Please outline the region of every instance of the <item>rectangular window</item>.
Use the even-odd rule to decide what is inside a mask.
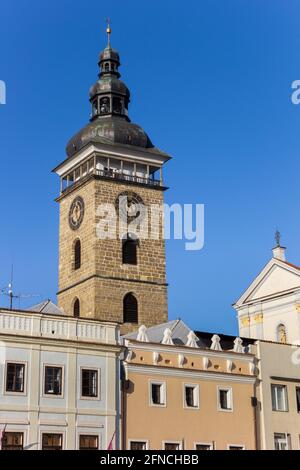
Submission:
[[[164,447],[165,450],[176,451],[176,450],[180,450],[180,444],[178,443],[169,442],[165,442]]]
[[[290,434],[282,433],[275,433],[274,436],[274,444],[275,450],[291,450],[291,438]]]
[[[62,367],[58,367],[46,366],[45,369],[45,376],[44,393],[46,394],[57,395],[61,395],[62,393]]]
[[[88,171],[88,167],[87,163],[84,163],[82,166],[82,171],[81,169],[82,173],[82,176],[85,176],[86,175]]]
[[[62,450],[62,446],[63,438],[62,434],[54,434],[46,433],[42,435],[42,450]]]
[[[219,409],[224,410],[228,410],[228,411],[232,410],[232,392],[231,388],[219,388],[218,391]]]
[[[7,363],[6,378],[6,391],[9,392],[13,392],[20,393],[24,392],[24,379],[25,365],[23,364],[11,363]]]
[[[80,450],[98,450],[98,436],[88,435],[80,435],[80,441],[79,446]]]
[[[82,396],[85,397],[97,397],[98,395],[98,371],[96,370],[86,369],[82,369]]]
[[[5,432],[2,441],[2,445],[1,449],[4,450],[23,450],[23,433],[15,432]]]
[[[199,391],[198,386],[189,385],[185,385],[184,389],[185,393],[185,407],[194,408],[198,408],[199,406]]]
[[[164,384],[160,383],[151,383],[151,404],[158,405],[165,405],[165,389]]]
[[[143,441],[131,441],[130,444],[130,450],[146,450],[147,448],[147,443]]]
[[[244,450],[244,446],[236,445],[230,445],[229,444],[228,449],[232,451],[237,451]]]
[[[90,171],[91,173],[94,169],[94,157],[92,157],[88,162],[89,173]]]
[[[285,385],[276,385],[272,384],[271,386],[272,404],[272,410],[275,411],[284,411],[284,412],[288,411],[287,393],[287,389]]]
[[[75,181],[78,181],[80,178],[80,167],[76,169],[75,172]]]
[[[211,444],[196,444],[195,446],[195,450],[201,451],[212,450],[213,450],[213,445]]]
[[[297,410],[299,414],[300,411],[300,387],[296,387],[296,396]]]

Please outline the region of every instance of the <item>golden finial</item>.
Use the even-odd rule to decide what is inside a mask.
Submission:
[[[111,24],[110,18],[107,18],[106,22],[107,26],[106,30],[108,42],[108,44],[106,45],[110,46],[110,42],[111,28],[110,24]]]

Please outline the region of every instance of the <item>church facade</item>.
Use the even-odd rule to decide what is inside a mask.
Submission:
[[[285,253],[286,249],[280,245],[279,240],[277,245],[273,250],[273,256],[267,264],[237,301],[233,304],[238,314],[239,330],[241,336],[283,343],[300,343],[300,267],[293,264],[287,261]]]

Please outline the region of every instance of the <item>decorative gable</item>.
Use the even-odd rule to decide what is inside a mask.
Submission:
[[[265,267],[252,283],[242,296],[238,300],[234,306],[239,307],[250,302],[268,297],[277,296],[281,293],[290,291],[296,289],[300,289],[300,270],[296,267],[286,262],[278,260],[273,258]]]

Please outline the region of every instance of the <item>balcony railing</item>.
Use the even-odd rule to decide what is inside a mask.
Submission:
[[[85,181],[89,176],[94,175],[101,177],[106,178],[127,182],[140,184],[147,185],[154,187],[162,187],[162,181],[155,179],[151,177],[143,177],[136,175],[132,175],[123,173],[119,170],[107,169],[102,170],[93,168],[87,173],[78,178],[75,182],[69,180],[69,181],[65,180],[67,185],[61,188],[61,191],[64,192],[73,187],[79,183]]]
[[[119,171],[115,171],[111,169],[107,170],[102,170],[96,169],[95,172],[96,175],[104,177],[109,178],[125,181],[142,184],[146,184],[152,186],[161,186],[161,181],[148,177],[143,177],[136,175],[131,175],[123,173]]]

